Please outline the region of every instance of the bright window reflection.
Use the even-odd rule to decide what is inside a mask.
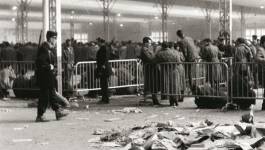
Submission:
[[[88,34],[86,33],[76,33],[75,35],[74,33],[74,38],[77,42],[81,42],[84,43],[88,42]]]
[[[158,42],[158,41],[162,42],[163,40],[162,36],[162,32],[152,32],[150,37],[154,42]],[[168,39],[168,32],[165,32],[165,38],[167,42]]]

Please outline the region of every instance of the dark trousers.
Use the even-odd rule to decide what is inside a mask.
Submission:
[[[38,116],[42,116],[45,113],[48,106],[49,103],[51,107],[54,111],[57,111],[60,107],[60,106],[57,100],[56,101],[56,97],[55,88],[40,88],[40,94],[38,104],[38,109],[37,107],[38,111],[37,109]]]
[[[191,90],[193,88],[192,85],[193,87],[192,82],[192,73],[194,73],[194,71],[192,71],[192,64],[188,64],[184,67],[186,67],[186,74],[188,77],[188,83],[190,87]]]
[[[0,94],[2,98],[3,96],[3,98],[8,96],[9,95],[9,91],[8,93],[7,89],[0,89]]]
[[[103,76],[101,77],[100,78],[100,84],[102,97],[102,101],[109,102],[108,86],[108,77]]]

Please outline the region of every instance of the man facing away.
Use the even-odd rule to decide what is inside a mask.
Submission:
[[[193,39],[184,35],[181,29],[176,32],[178,38],[181,40],[179,41],[181,46],[180,45],[180,50],[183,54],[185,59],[185,62],[195,62],[197,58],[199,58],[198,50],[195,44]],[[188,76],[190,88],[192,88],[192,64],[187,64],[185,67],[186,72]]]

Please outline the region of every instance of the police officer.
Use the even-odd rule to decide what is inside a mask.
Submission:
[[[59,102],[56,96],[56,81],[55,68],[54,66],[56,62],[56,43],[57,33],[52,31],[47,31],[46,37],[48,41],[43,43],[38,50],[37,54],[36,65],[36,72],[37,84],[40,88],[40,92],[37,110],[37,115],[36,122],[45,122],[49,121],[42,117],[50,103],[51,107],[55,112],[56,119],[59,120],[63,117],[67,115],[67,113],[63,111]]]
[[[99,101],[99,104],[108,104],[109,102],[108,84],[109,77],[111,76],[112,72],[111,67],[108,61],[109,61],[110,55],[110,47],[102,38],[99,42],[100,46],[100,48],[98,52],[97,53],[96,60],[97,64],[96,77],[100,79],[100,85],[101,89],[102,99],[103,100]]]

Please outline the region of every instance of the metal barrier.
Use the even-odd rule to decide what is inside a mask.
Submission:
[[[158,94],[169,96],[204,97],[220,97],[224,98],[229,102],[229,97],[228,93],[229,89],[229,83],[228,68],[227,64],[223,63],[196,62],[191,63],[187,62],[181,63],[171,63],[149,64],[144,65],[144,81],[145,93]],[[192,91],[188,92],[186,87],[188,87]]]
[[[35,71],[35,62],[33,61],[1,61],[0,64],[0,70],[3,70],[9,68],[7,67],[12,68],[14,75],[15,75],[13,89],[28,90],[38,90],[38,88],[36,84]],[[66,86],[66,84],[68,81],[73,81],[73,75],[74,71],[68,70],[66,69],[67,64],[63,62],[62,67],[63,65],[63,70],[62,74],[63,78],[63,86],[64,90],[69,90],[72,88],[68,86]]]
[[[137,87],[138,91],[140,87],[144,86],[144,92],[172,96],[172,95],[202,97],[222,97],[237,103],[240,101],[249,100],[252,102],[256,99],[265,99],[264,93],[265,81],[265,69],[264,64],[255,62],[245,63],[233,63],[229,65],[225,63],[216,63],[200,62],[189,63],[185,62],[181,63],[172,63],[150,64],[143,65],[138,59],[128,59],[126,60],[111,60],[110,63],[114,73],[110,78],[109,88]],[[95,61],[90,61],[88,62],[80,62],[75,65],[73,70],[67,69],[65,62],[63,65],[63,87],[64,91],[94,91],[100,89],[100,81],[95,77],[96,63]],[[13,90],[38,90],[36,84],[36,80],[34,75],[35,65],[34,61],[0,61],[0,70],[9,71],[9,76],[14,76],[12,86]],[[205,87],[211,89],[210,92],[205,89]],[[230,63],[232,59],[228,59]]]
[[[138,87],[141,85],[139,77],[140,77],[139,66],[140,68],[141,64],[138,59],[126,59],[124,60],[110,60],[109,62],[113,72],[113,75],[110,77],[109,88],[115,88],[134,87]],[[99,79],[96,78],[95,74],[97,66],[96,65],[96,61],[87,61],[85,62],[78,62],[75,66],[75,72],[74,76],[75,76],[73,83],[74,87],[74,90],[78,92],[87,91],[92,91],[99,90],[100,88],[100,83]]]
[[[37,89],[36,84],[35,86],[34,70],[35,66],[34,62],[30,61],[1,61],[0,64],[0,70],[3,71],[11,73],[11,70],[7,70],[8,68],[13,70],[13,75],[14,73],[15,77],[14,79],[13,77],[14,83],[12,86],[13,89],[28,89],[26,90],[33,89]],[[12,76],[10,73],[9,76],[3,77],[6,78]],[[6,79],[2,79],[0,80],[4,80]]]

